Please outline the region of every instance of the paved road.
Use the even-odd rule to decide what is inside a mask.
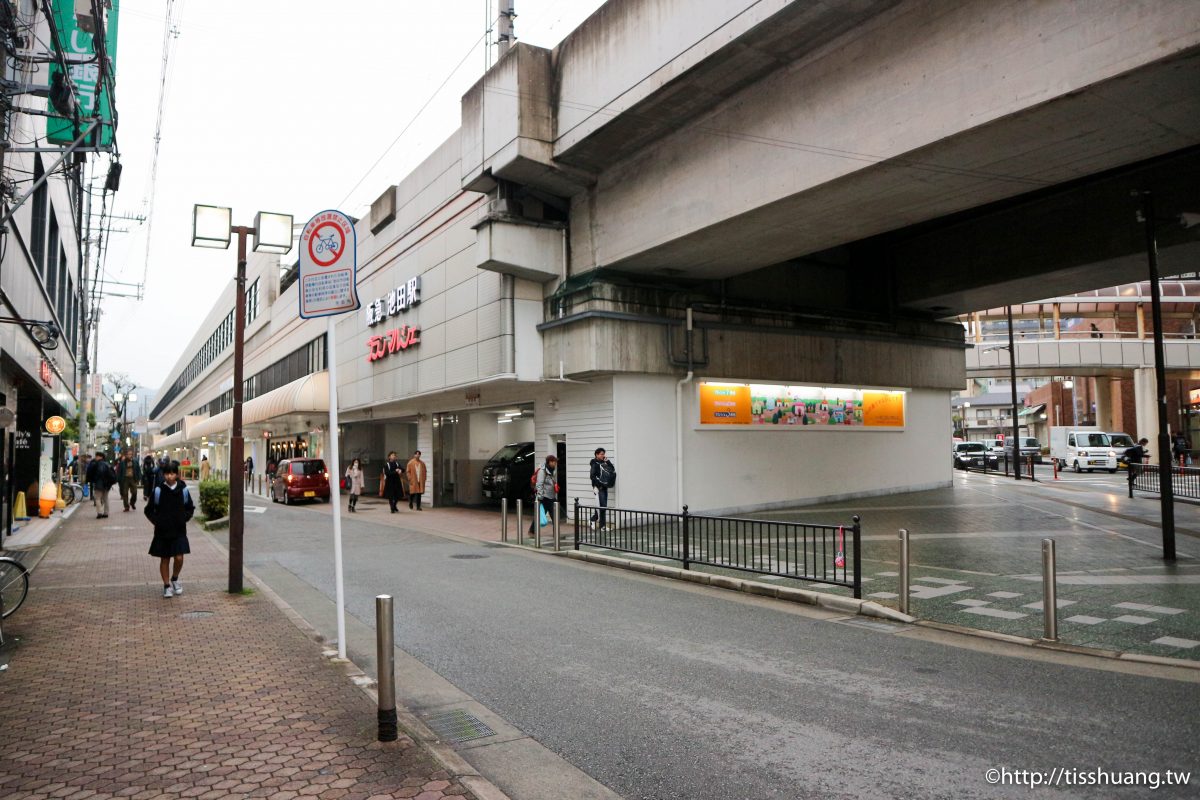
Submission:
[[[628,798],[1029,797],[1027,788],[988,786],[987,769],[1105,768],[1127,770],[1195,769],[1196,674],[1191,683],[1000,655],[1007,646],[976,641],[971,649],[942,645],[933,631],[887,632],[855,627],[813,610],[508,549],[455,541],[374,524],[364,514],[344,519],[348,612],[369,625],[376,593],[396,596],[396,644],[527,734],[616,792]],[[334,585],[328,517],[305,508],[272,507],[247,517],[247,565],[272,581],[286,600],[308,587],[331,599]],[[1061,787],[1054,797],[1097,797],[1096,790]],[[1170,790],[1120,789],[1121,796],[1174,796]],[[372,662],[370,652],[350,652],[355,661]]]

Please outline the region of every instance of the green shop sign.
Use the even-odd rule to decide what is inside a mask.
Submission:
[[[104,48],[108,57],[108,85],[101,85],[101,70],[96,54],[93,34],[80,29],[75,14],[75,0],[52,0],[52,10],[58,34],[57,44],[61,44],[79,105],[79,116],[82,121],[99,115],[101,121],[99,141],[93,136],[86,144],[92,146],[111,147],[114,134],[111,84],[115,81],[118,21],[120,0],[112,0],[111,9],[105,16],[106,27]],[[47,140],[54,144],[71,144],[77,137],[74,120],[51,116],[47,121]],[[49,73],[52,86],[55,76],[63,70],[58,63],[51,63]],[[82,124],[79,133],[87,126]]]

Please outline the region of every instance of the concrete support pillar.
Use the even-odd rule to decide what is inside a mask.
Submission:
[[[1144,339],[1146,336],[1145,313],[1143,304],[1138,304],[1136,307],[1136,312],[1137,334],[1138,339]]]
[[[1155,369],[1151,368],[1134,369],[1133,383],[1136,412],[1136,433],[1133,434],[1135,439],[1146,438],[1151,442],[1150,449],[1152,454],[1151,463],[1159,463],[1160,456],[1157,445],[1158,423],[1158,405],[1156,397]],[[1139,324],[1141,320],[1141,309],[1139,305]]]
[[[1112,379],[1106,376],[1100,376],[1095,378],[1096,425],[1103,430],[1111,432],[1117,430],[1113,417],[1112,392]]]
[[[978,312],[972,314],[974,341],[977,345],[982,342],[981,323],[980,316]]]
[[[1054,339],[1058,340],[1061,339],[1061,331],[1060,304],[1055,302],[1052,306],[1053,328],[1053,333]]]

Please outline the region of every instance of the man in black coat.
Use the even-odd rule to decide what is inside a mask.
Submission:
[[[86,477],[90,487],[98,519],[108,517],[108,493],[117,480],[116,474],[106,460],[104,452],[97,452],[86,471]]]
[[[405,469],[405,465],[398,461],[396,451],[390,451],[384,465],[385,491],[390,507],[391,513],[398,513],[398,503],[402,495],[401,476]]]
[[[615,486],[616,478],[615,466],[611,460],[607,459],[606,450],[602,447],[595,450],[593,459],[590,463],[590,479],[593,490],[597,497],[600,508],[598,514],[594,513],[591,519],[592,524],[600,529],[604,529],[606,522],[606,514],[605,509],[608,504],[608,491]]]

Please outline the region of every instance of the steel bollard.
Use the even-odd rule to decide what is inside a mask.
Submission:
[[[1042,540],[1043,605],[1044,617],[1044,639],[1051,641],[1058,641],[1057,626],[1056,576],[1055,543],[1053,539],[1048,538]]]
[[[910,579],[909,564],[910,559],[909,538],[909,531],[905,529],[899,529],[900,550],[898,599],[900,613],[909,614],[910,603],[909,584]]]
[[[542,544],[541,524],[540,521],[543,507],[540,499],[535,497],[534,507],[531,512],[533,516],[532,526],[534,531],[534,547],[541,550]]]
[[[377,595],[376,600],[378,713],[378,741],[396,741],[398,737],[397,715],[395,698],[393,598],[389,595]]]
[[[507,511],[507,497],[501,499],[501,529],[500,542],[508,542]]]
[[[518,543],[522,542],[524,534],[523,521],[523,503],[521,498],[517,498],[516,503],[516,535]]]
[[[560,514],[561,504],[556,500],[553,507],[554,511],[552,523],[554,540],[553,550],[557,553],[560,549]]]

